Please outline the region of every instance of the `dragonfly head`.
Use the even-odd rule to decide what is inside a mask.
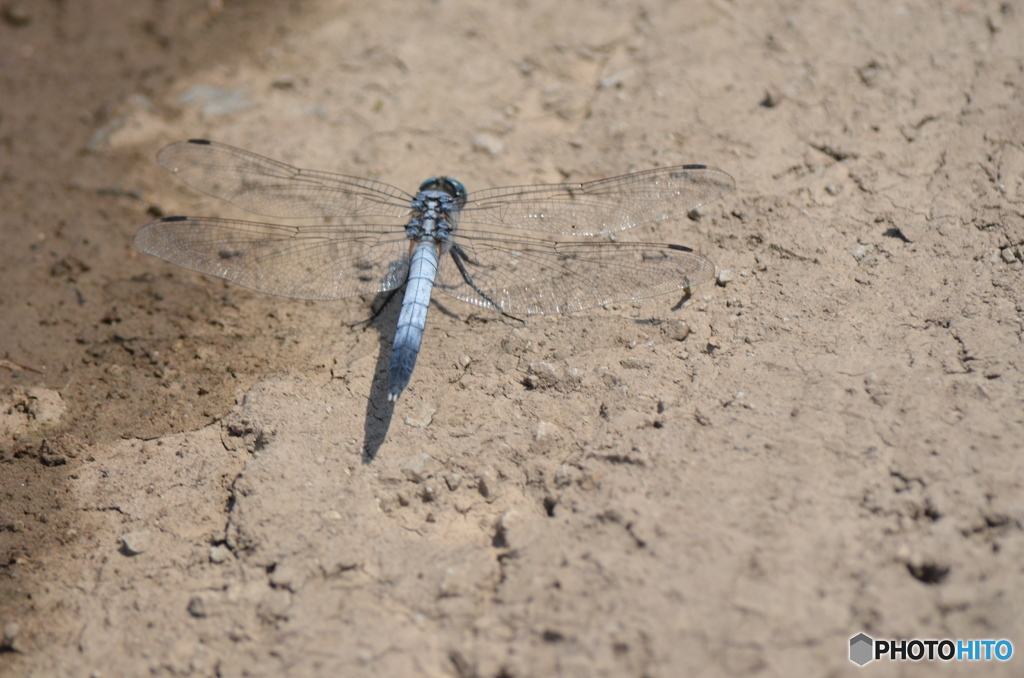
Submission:
[[[448,194],[460,205],[464,204],[466,199],[467,193],[465,188],[462,183],[457,180],[446,177],[432,177],[422,183],[419,189],[421,191],[439,191]]]

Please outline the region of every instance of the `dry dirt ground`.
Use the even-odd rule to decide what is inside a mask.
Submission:
[[[1024,6],[996,1],[763,2],[759,0],[470,2],[154,0],[13,0],[0,15],[0,506],[0,674],[7,676],[900,676],[1024,674],[1024,272]],[[471,190],[493,185],[590,179],[657,166],[701,161],[732,173],[738,189],[691,219],[638,229],[638,239],[689,244],[732,273],[729,283],[701,287],[679,308],[677,295],[519,323],[445,298],[435,299],[414,381],[392,409],[383,396],[397,303],[367,324],[375,299],[312,303],[270,297],[174,267],[132,249],[133,232],[160,213],[233,214],[229,207],[186,187],[154,163],[155,152],[167,142],[201,135],[307,167],[368,176],[409,189],[437,173],[458,176]],[[862,631],[876,638],[1009,639],[1018,651],[1008,662],[876,662],[859,669],[847,659],[849,637]]]

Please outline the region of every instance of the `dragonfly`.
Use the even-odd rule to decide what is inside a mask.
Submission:
[[[395,292],[405,286],[389,367],[388,400],[394,404],[410,382],[422,342],[432,290],[511,317],[578,311],[608,303],[634,300],[690,288],[713,280],[716,268],[708,258],[683,245],[617,241],[615,233],[681,216],[735,188],[734,178],[719,169],[695,164],[658,168],[590,182],[490,188],[468,193],[461,182],[445,176],[428,178],[414,195],[380,181],[294,167],[239,148],[199,138],[166,145],[157,155],[158,162],[190,186],[257,215],[304,221],[289,225],[209,217],[165,216],[139,229],[134,241],[138,249],[190,270],[216,276],[260,292],[297,299],[328,300]]]

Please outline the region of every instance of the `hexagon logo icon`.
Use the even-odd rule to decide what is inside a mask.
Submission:
[[[873,639],[862,632],[851,638],[850,639],[849,660],[859,666],[863,666],[873,660]]]

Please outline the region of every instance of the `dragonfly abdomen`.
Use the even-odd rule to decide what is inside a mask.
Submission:
[[[395,402],[409,382],[415,366],[422,340],[430,298],[438,265],[438,255],[437,244],[429,238],[419,242],[415,247],[410,264],[406,288],[394,338],[390,368],[390,375],[388,395],[389,401]]]

